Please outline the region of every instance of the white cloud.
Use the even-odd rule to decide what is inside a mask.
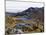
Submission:
[[[43,7],[44,6],[43,3],[38,3],[26,2],[19,2],[11,1],[7,1],[6,4],[6,11],[9,12],[13,12],[17,13],[19,11],[20,12],[30,7]]]

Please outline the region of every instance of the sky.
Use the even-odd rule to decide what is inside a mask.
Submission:
[[[30,7],[38,7],[39,8],[44,6],[44,4],[42,3],[38,3],[26,2],[20,2],[10,1],[6,1],[6,12],[17,13],[17,12],[21,12],[29,8]]]

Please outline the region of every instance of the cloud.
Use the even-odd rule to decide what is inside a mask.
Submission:
[[[12,11],[10,12],[14,12],[17,13],[19,11],[20,12],[30,7],[39,7],[39,8],[44,6],[44,4],[42,3],[38,3],[26,2],[20,2],[10,1],[6,1],[6,11],[8,12]]]

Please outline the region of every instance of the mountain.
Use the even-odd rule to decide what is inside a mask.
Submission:
[[[21,12],[15,13],[10,13],[6,12],[6,14],[5,12],[6,16],[19,16],[23,18],[23,17],[26,18],[32,18],[42,20],[44,20],[44,7],[40,8],[35,8],[31,7]]]

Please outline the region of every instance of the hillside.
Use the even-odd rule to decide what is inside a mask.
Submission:
[[[28,9],[18,13],[8,13],[7,11],[5,14],[7,15],[5,17],[6,17],[5,23],[6,22],[6,28],[7,30],[6,30],[6,34],[8,32],[8,33],[11,33],[11,31],[8,31],[9,29],[14,30],[14,31],[12,31],[12,33],[14,33],[14,31],[16,32],[16,34],[18,33],[18,34],[23,32],[24,33],[25,32],[25,33],[28,33],[28,32],[44,32],[44,7],[41,8],[33,8],[33,7],[28,8]],[[22,32],[19,32],[20,29]],[[14,29],[17,29],[16,31]],[[18,30],[18,32],[16,32]],[[19,30],[18,29],[19,29]],[[27,29],[27,30],[26,30]],[[18,32],[19,32],[19,33]]]

